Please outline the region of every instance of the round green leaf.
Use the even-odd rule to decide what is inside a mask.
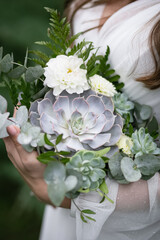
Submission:
[[[15,68],[9,72],[8,76],[11,78],[15,79],[20,78],[23,73],[25,73],[26,69],[24,66],[19,66]]]
[[[135,164],[136,164],[138,169],[140,170],[143,175],[151,175],[155,173],[160,170],[160,158],[156,156],[155,156],[152,154],[146,154],[141,156],[140,156],[135,159]]]
[[[64,181],[58,178],[54,181],[50,182],[48,185],[48,195],[53,204],[57,207],[60,206],[64,199],[66,191],[66,187]]]
[[[131,158],[127,157],[124,157],[121,161],[121,169],[125,178],[128,182],[133,182],[138,181],[141,177],[141,173],[139,169],[134,169],[134,162]]]
[[[45,170],[44,174],[44,178],[47,183],[49,182],[53,182],[55,180],[59,179],[64,180],[66,176],[66,171],[65,166],[61,163],[57,161],[52,161],[54,162],[49,163]]]
[[[108,163],[109,164],[109,168],[113,177],[117,179],[121,179],[123,178],[123,174],[121,170],[121,161],[123,157],[122,156],[120,153],[115,154],[112,158],[111,157]]]
[[[16,114],[16,122],[21,126],[22,126],[27,122],[28,118],[28,111],[26,107],[27,106],[21,106],[18,110]]]
[[[2,96],[0,94],[0,113],[5,113],[7,109],[7,103],[6,99]]]
[[[9,53],[8,55],[7,53],[7,56],[6,54],[0,62],[0,71],[5,72],[3,73],[7,73],[12,69],[13,65],[13,62],[12,64],[13,60],[12,58]]]
[[[44,72],[44,69],[39,65],[34,67],[29,67],[26,71],[25,75],[25,79],[27,82],[31,82],[36,80],[37,79],[41,77]]]
[[[78,182],[77,178],[75,177],[77,176],[71,176],[73,175],[69,176],[68,176],[65,181],[66,191],[67,192],[68,192],[74,189],[76,186]]]
[[[142,105],[141,108],[140,112],[140,116],[142,120],[146,120],[149,119],[152,113],[152,108],[151,107],[146,105]]]

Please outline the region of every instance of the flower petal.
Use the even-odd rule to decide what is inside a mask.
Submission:
[[[83,97],[78,97],[80,98],[75,98],[73,101],[73,110],[78,110],[83,116],[88,112],[89,108],[89,106],[87,102]]]
[[[109,133],[105,133],[103,134],[97,134],[93,140],[91,141],[89,141],[87,142],[90,147],[94,149],[98,148],[102,146],[107,142],[108,143],[110,142],[111,134]]]
[[[106,117],[102,114],[97,118],[96,125],[95,123],[94,127],[90,128],[87,132],[88,133],[94,134],[98,134],[98,133],[102,132],[103,129],[106,123]]]
[[[76,151],[82,150],[85,148],[83,146],[78,139],[76,139],[70,138],[68,142],[67,143],[67,147]]]
[[[115,121],[115,117],[111,111],[107,110],[104,112],[104,114],[106,118],[106,123],[104,127],[102,132],[104,132],[109,131],[112,127]]]
[[[116,124],[121,125],[119,126],[123,127],[123,121],[122,117],[118,114],[116,114],[115,123]]]
[[[105,146],[112,146],[116,144],[120,138],[122,134],[122,130],[120,126],[121,125],[115,124],[109,132],[111,135],[110,141],[105,144]]]
[[[38,102],[38,112],[40,116],[41,114],[45,113],[50,116],[53,117],[55,115],[53,111],[53,106],[50,100],[48,99],[44,99],[40,102]]]
[[[69,120],[71,115],[70,111],[70,107],[69,100],[68,96],[59,96],[55,103],[53,107],[54,111],[58,111],[59,109],[63,109],[65,112],[65,114],[68,120]]]
[[[54,119],[45,113],[43,113],[40,118],[40,124],[41,128],[45,133],[50,134],[54,134],[53,123],[54,123]]]
[[[62,109],[58,109],[60,110],[56,111],[56,117],[58,124],[64,128],[67,128],[68,126],[65,115],[65,111]]]
[[[31,108],[30,106],[29,112],[34,112],[38,113],[38,102],[39,102],[43,99],[38,99],[40,100],[37,100],[31,103]]]
[[[105,96],[102,96],[102,100],[104,104],[106,109],[111,111],[112,113],[114,110],[114,105],[112,100],[113,99]]]
[[[55,96],[53,94],[53,90],[51,89],[45,94],[44,98],[45,98],[49,99],[52,103],[53,104],[56,100]]]
[[[84,124],[86,129],[89,129],[90,127],[90,129],[94,127],[96,123],[97,119],[97,117],[93,112],[89,112],[89,114],[88,112],[84,118]]]
[[[89,112],[93,112],[98,115],[102,114],[105,110],[105,108],[104,104],[101,99],[101,98],[97,96],[92,95],[87,98],[87,102],[89,105]]]
[[[40,126],[39,119],[40,117],[38,113],[34,112],[30,112],[30,117],[29,115],[30,123],[35,126]]]

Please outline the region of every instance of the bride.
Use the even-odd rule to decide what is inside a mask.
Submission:
[[[76,209],[67,197],[62,204],[62,208],[55,209],[48,198],[46,185],[43,179],[43,174],[45,166],[36,160],[37,152],[26,153],[16,140],[19,133],[19,129],[11,125],[8,129],[9,137],[4,139],[9,157],[19,172],[35,194],[40,200],[50,205],[46,209],[40,239],[43,240],[110,240],[160,240],[160,177],[157,172],[149,181],[140,180],[137,182],[126,185],[117,184],[114,180],[105,179],[109,188],[109,196],[114,202],[114,204],[105,201],[99,205],[99,197],[94,191],[87,195],[81,194],[76,200],[76,204],[81,208],[89,208],[96,212],[96,222],[92,222],[87,224],[82,222]],[[121,77],[120,81],[125,83],[124,92],[126,92],[131,99],[142,104],[147,104],[151,106],[160,124],[160,17],[160,0],[139,0],[135,1],[127,0],[80,0],[69,1],[67,3],[66,12],[73,26],[73,33],[84,32],[79,41],[84,38],[94,42],[95,47],[100,47],[99,53],[103,54],[108,44],[111,51],[109,60],[111,65]],[[71,208],[71,218],[68,208]]]

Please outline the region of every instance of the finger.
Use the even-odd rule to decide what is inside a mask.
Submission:
[[[12,125],[7,128],[8,133],[14,144],[17,151],[22,162],[28,161],[27,162],[31,159],[36,158],[37,158],[38,155],[37,152],[34,151],[30,153],[24,150],[24,149],[21,144],[17,141],[17,138],[20,132],[20,129],[16,126]]]
[[[8,157],[17,169],[19,168],[17,167],[21,165],[21,163],[20,158],[18,153],[12,140],[10,137],[7,137],[3,139],[3,140],[5,144],[8,156]]]

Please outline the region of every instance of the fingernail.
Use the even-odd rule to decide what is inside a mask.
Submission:
[[[11,134],[13,136],[17,134],[17,132],[16,128],[12,125],[7,127],[7,130],[10,136]]]

